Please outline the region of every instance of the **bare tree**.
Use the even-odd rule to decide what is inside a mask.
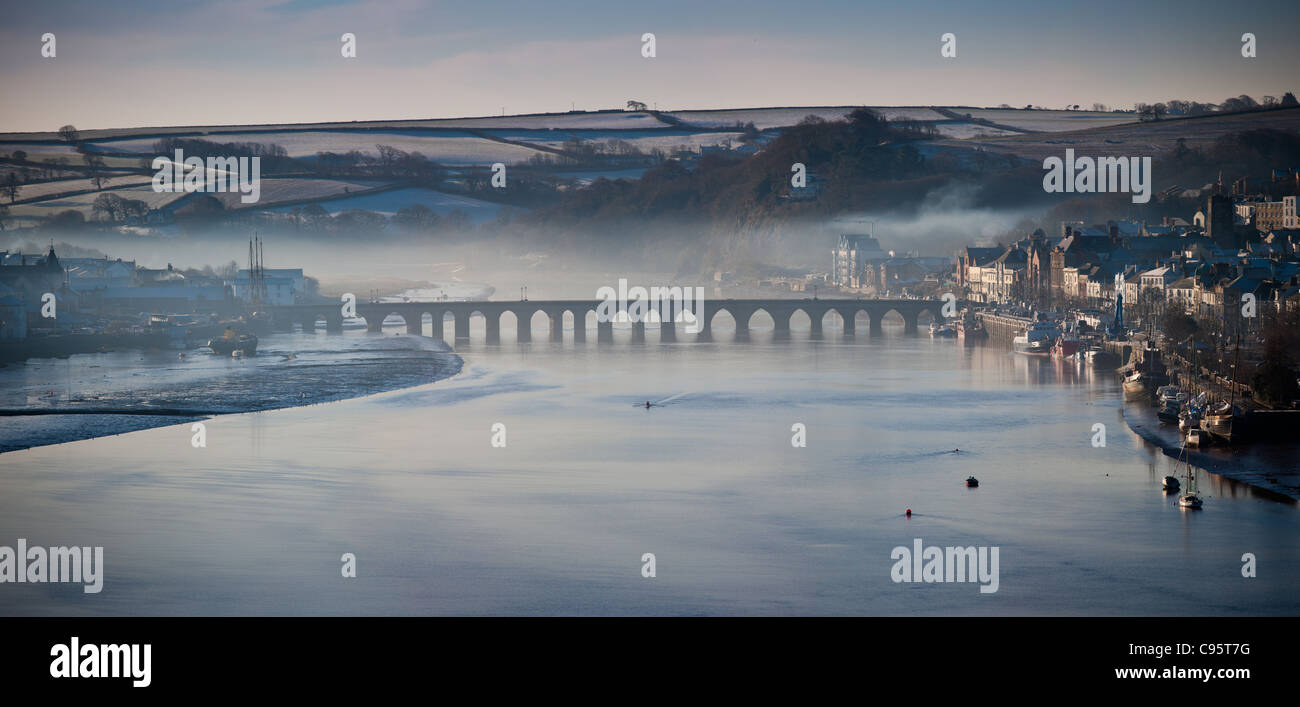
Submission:
[[[76,145],[80,140],[79,132],[73,125],[66,125],[59,128],[58,133],[59,137],[70,145]]]
[[[92,204],[92,211],[97,214],[101,213],[105,215],[108,220],[116,222],[124,215],[124,210],[125,200],[116,194],[108,193],[98,195]]]
[[[87,177],[94,183],[97,190],[102,190],[103,184],[107,177],[104,172],[105,164],[103,158],[98,155],[88,153],[84,153],[83,158],[87,168]]]
[[[19,182],[16,173],[11,171],[8,174],[4,182],[0,187],[0,191],[9,198],[11,204],[15,201],[20,189]]]

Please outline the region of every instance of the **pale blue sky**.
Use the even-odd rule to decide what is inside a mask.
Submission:
[[[781,105],[1041,105],[1051,107],[1098,102],[1128,109],[1134,102],[1184,98],[1216,102],[1243,92],[1259,97],[1298,90],[1300,4],[1291,0],[1218,2],[1027,2],[1019,0],[902,2],[767,2],[763,0],[524,1],[294,0],[43,2],[0,0],[1,131],[50,130],[68,122],[86,128],[416,118],[554,111],[621,107],[629,98],[671,109]],[[338,38],[347,31],[358,37],[358,58],[343,59]],[[1258,58],[1242,59],[1240,36],[1247,31],[1257,35]],[[940,58],[940,35],[957,35],[957,58]],[[57,58],[40,57],[41,34],[57,35]],[[642,58],[640,36],[656,33],[657,58]]]

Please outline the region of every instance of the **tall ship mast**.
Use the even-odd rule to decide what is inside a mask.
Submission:
[[[261,239],[255,233],[249,244],[249,268],[250,306],[254,312],[258,311],[266,304],[267,294],[263,253],[263,245]]]

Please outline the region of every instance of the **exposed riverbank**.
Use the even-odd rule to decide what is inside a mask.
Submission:
[[[186,351],[129,351],[81,354],[59,359],[33,359],[0,370],[0,452],[101,437],[228,414],[311,405],[423,385],[458,374],[464,362],[441,341],[410,335],[329,334],[312,332],[277,334],[264,337],[257,356],[241,359],[215,355],[203,348]]]
[[[1278,496],[1281,501],[1300,502],[1300,448],[1290,443],[1257,443],[1232,447],[1212,446],[1203,450],[1189,449],[1185,452],[1191,464],[1212,473],[1250,485]],[[1122,407],[1122,415],[1129,427],[1145,441],[1160,449],[1167,456],[1178,460],[1183,453],[1182,442],[1177,426],[1162,424],[1156,416],[1156,408],[1138,403],[1125,403]]]

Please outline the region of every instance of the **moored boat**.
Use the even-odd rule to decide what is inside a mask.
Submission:
[[[1175,385],[1165,385],[1159,387],[1156,392],[1157,401],[1162,404],[1181,404],[1188,401],[1188,395]]]
[[[1053,322],[1041,318],[1033,322],[1020,334],[1013,339],[1013,349],[1018,353],[1029,355],[1049,355],[1054,341],[1061,334],[1058,326]]]
[[[987,338],[988,334],[979,321],[972,319],[971,320],[963,319],[957,322],[956,327],[957,338],[966,344],[972,344],[976,341]]]
[[[1187,480],[1187,491],[1179,497],[1178,502],[1179,506],[1184,509],[1200,509],[1203,504],[1202,500],[1199,496],[1196,486],[1195,470],[1191,467],[1187,454],[1187,445],[1183,445],[1182,452],[1179,462],[1182,466]]]
[[[1148,377],[1142,371],[1136,371],[1125,377],[1122,384],[1124,392],[1131,395],[1136,395],[1145,392],[1147,388]]]
[[[1235,432],[1234,428],[1239,409],[1228,401],[1223,401],[1206,409],[1203,414],[1200,421],[1200,428],[1216,439],[1226,442],[1232,442]]]
[[[932,322],[929,329],[930,335],[935,338],[951,338],[956,336],[956,331],[952,326],[944,324],[940,322]]]
[[[210,339],[207,345],[217,355],[234,355],[237,351],[239,356],[253,356],[256,352],[258,341],[257,335],[249,333],[240,333],[228,327],[221,337]]]
[[[1056,340],[1051,349],[1051,354],[1054,359],[1069,359],[1074,358],[1079,349],[1080,345],[1078,338],[1068,333],[1062,333]]]

